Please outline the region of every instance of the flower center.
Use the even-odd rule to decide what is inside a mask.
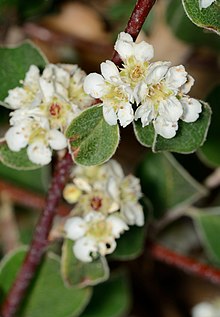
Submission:
[[[47,131],[41,127],[36,123],[34,123],[31,128],[32,128],[32,133],[30,134],[29,141],[28,143],[30,144],[37,140],[44,140],[42,141],[46,142],[46,135]]]
[[[147,97],[148,97],[155,103],[153,104],[158,104],[160,101],[165,99],[171,95],[172,93],[173,92],[166,88],[162,82],[155,84],[151,86],[148,88]]]
[[[94,197],[93,197],[90,204],[93,210],[98,211],[102,206],[102,199],[100,197],[96,196]]]
[[[101,220],[91,223],[88,231],[88,234],[94,237],[99,239],[100,240],[107,238],[110,235],[111,231],[111,225],[104,220]]]
[[[61,109],[61,106],[57,103],[52,103],[52,105],[50,107],[49,111],[51,116],[56,117],[58,117],[60,113]]]
[[[140,65],[136,65],[134,68],[134,69],[131,70],[130,75],[131,79],[137,81],[141,78],[142,78],[143,74],[144,74],[144,70]]]

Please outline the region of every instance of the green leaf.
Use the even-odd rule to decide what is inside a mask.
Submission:
[[[8,90],[17,87],[15,86],[20,86],[20,81],[24,78],[26,73],[31,65],[33,64],[41,68],[44,68],[47,62],[46,58],[42,54],[31,42],[27,41],[19,46],[12,48],[0,48],[0,75],[1,81],[0,100],[4,100],[8,94]]]
[[[70,317],[79,316],[87,304],[91,296],[91,288],[77,289],[69,289],[64,287],[60,274],[60,267],[59,258],[52,254],[46,257],[26,298],[23,306],[18,316],[21,317],[46,317],[50,316],[57,317]],[[20,249],[9,256],[3,262],[0,269],[0,287],[6,294],[13,281],[25,255],[24,249]]]
[[[38,165],[30,161],[27,155],[27,151],[26,148],[23,149],[18,152],[14,152],[9,149],[6,143],[1,143],[0,146],[0,161],[5,165],[11,168],[19,170],[32,170],[37,169],[43,167],[40,165]]]
[[[109,275],[109,271],[108,264],[105,257],[101,257],[93,261],[94,262],[87,263],[80,261],[74,256],[73,249],[74,242],[69,239],[65,239],[62,250],[61,269],[61,274],[65,283],[69,287],[76,286],[80,287],[84,287],[90,285],[95,285],[104,281],[108,279]]]
[[[68,128],[66,134],[67,138],[69,138],[70,148],[75,162],[82,165],[88,166],[101,164],[108,160],[115,152],[119,142],[119,130],[118,125],[111,126],[105,121],[103,117],[102,108],[98,105],[85,110],[79,116],[74,119]]]
[[[179,164],[171,154],[156,154],[148,152],[143,162],[138,166],[137,174],[141,181],[142,189],[145,195],[149,198],[153,205],[154,216],[158,218],[164,215],[168,210],[172,212],[191,204],[206,194],[206,190],[190,176],[186,170]]]
[[[212,208],[208,208],[199,210],[199,208],[193,215],[193,219],[194,219],[197,230],[206,251],[207,255],[214,264],[216,264],[220,265],[220,252],[219,243],[220,221],[220,207],[214,207]]]
[[[118,260],[131,260],[136,258],[141,255],[142,251],[143,252],[146,234],[146,230],[147,224],[151,210],[151,206],[149,201],[144,197],[145,198],[141,200],[144,209],[145,219],[145,225],[141,227],[135,226],[131,226],[128,231],[127,231],[118,239],[117,240],[117,245],[116,249],[113,253],[113,254],[109,256],[111,259]]]
[[[220,50],[220,43],[218,35],[212,32],[207,32],[197,26],[190,21],[186,15],[184,10],[182,4],[181,0],[170,0],[166,12],[166,20],[168,24],[171,28],[175,36],[180,39],[195,46],[207,46],[215,49]]]
[[[178,124],[179,126],[177,133],[175,137],[171,139],[166,139],[158,135],[154,142],[153,147],[153,151],[155,152],[168,151],[180,153],[185,153],[185,154],[194,152],[196,150],[201,146],[202,146],[206,138],[207,133],[210,122],[211,114],[211,110],[208,104],[200,101],[203,105],[203,110],[199,117],[198,121],[191,123],[187,123],[180,120]]]
[[[82,317],[120,317],[125,316],[128,311],[130,307],[130,292],[127,279],[125,274],[121,272],[112,276],[107,282],[98,285],[94,287],[93,295],[89,304],[81,316]]]
[[[212,118],[211,124],[209,130],[206,141],[202,148],[199,149],[198,153],[201,158],[207,163],[211,166],[214,167],[220,166],[220,149],[219,145],[220,135],[220,129],[219,125],[220,109],[219,105],[220,95],[220,86],[217,86],[210,94],[207,99],[207,100],[211,107],[213,113]]]
[[[182,0],[183,5],[186,13],[189,18],[190,18],[192,22],[201,27],[211,30],[215,32],[220,33],[220,18],[219,20],[220,12],[220,1],[218,0],[216,1],[206,9],[201,9],[200,11],[199,5],[199,1],[197,0]]]

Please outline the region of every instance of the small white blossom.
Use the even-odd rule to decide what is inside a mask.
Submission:
[[[84,217],[85,218],[75,217],[71,218],[66,221],[64,228],[67,237],[75,241],[73,248],[73,252],[78,259],[84,262],[90,262],[99,254],[104,256],[113,252],[116,247],[116,243],[115,239],[119,238],[121,233],[128,229],[126,223],[119,217],[115,215],[111,215],[107,217],[99,213],[91,212]]]
[[[214,1],[215,3],[215,0],[199,0],[199,5],[200,9],[206,8],[210,6]]]
[[[52,150],[61,150],[67,147],[67,142],[64,132],[74,117],[75,117],[81,112],[83,108],[82,104],[85,102],[84,108],[90,104],[93,99],[83,91],[83,85],[85,74],[77,65],[61,65],[47,64],[41,76],[39,70],[35,65],[31,65],[22,82],[21,80],[22,87],[17,87],[9,91],[9,95],[4,100],[8,107],[15,110],[10,113],[10,127],[5,136],[6,141],[11,151],[19,151],[23,148],[27,148],[27,155],[32,162],[43,165],[47,164],[52,160]]]
[[[149,125],[152,121],[156,133],[166,138],[173,138],[176,134],[179,118],[186,122],[193,122],[197,120],[201,111],[201,105],[198,101],[183,94],[183,91],[188,91],[193,83],[191,75],[190,78],[182,65],[173,67],[169,67],[169,63],[165,62],[157,62],[151,64],[149,67],[148,73],[144,81],[141,82],[137,87],[135,93],[136,95],[135,100],[140,104],[135,113],[135,120],[140,118],[143,127]]]
[[[106,62],[101,63],[101,71],[102,75],[96,73],[92,73],[88,75],[85,79],[84,84],[84,88],[85,92],[95,98],[99,98],[102,100],[103,110],[103,115],[106,121],[109,125],[113,125],[117,124],[118,119],[123,128],[133,121],[133,111],[131,103],[133,102],[133,97],[132,90],[128,84],[123,83],[120,77],[118,68],[116,66],[113,62],[107,60]]]
[[[123,67],[120,73],[121,78],[133,88],[142,80],[143,80],[148,70],[149,62],[153,57],[154,53],[153,46],[143,41],[139,43],[134,43],[132,37],[128,33],[122,32],[119,35],[114,47],[120,56],[123,62]]]

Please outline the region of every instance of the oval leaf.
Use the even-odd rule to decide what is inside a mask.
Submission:
[[[94,287],[93,295],[89,304],[86,308],[81,317],[120,317],[125,316],[128,311],[130,307],[130,292],[126,275],[122,271],[112,276],[108,281],[98,285]]]
[[[74,242],[69,239],[65,239],[62,250],[61,267],[61,274],[65,283],[69,287],[73,286],[84,287],[90,285],[95,285],[104,281],[108,279],[109,275],[109,269],[108,264],[105,258],[101,257],[93,261],[94,262],[87,263],[80,261],[74,256],[73,249]]]
[[[60,274],[60,267],[59,258],[52,254],[46,257],[27,296],[20,312],[17,316],[22,317],[46,317],[50,316],[57,317],[70,317],[79,316],[79,315],[87,304],[91,296],[91,288],[77,289],[69,289],[64,287]],[[0,273],[0,287],[6,293],[10,287],[18,271],[26,252],[22,249],[15,252],[5,260],[1,266]]]
[[[30,161],[27,155],[27,151],[25,148],[21,150],[18,152],[14,152],[9,149],[6,143],[1,143],[0,146],[0,161],[5,165],[14,169],[21,170],[32,170],[37,169],[43,167],[40,165],[38,165]]]
[[[34,64],[40,68],[44,68],[47,63],[45,56],[41,53],[39,49],[30,42],[27,41],[16,47],[12,48],[8,48],[4,47],[0,48],[0,76],[1,80],[0,99],[2,101],[6,98],[8,94],[8,90],[20,85],[20,81],[24,78],[26,73],[31,65]]]
[[[208,97],[207,100],[209,103],[211,107],[213,114],[211,124],[208,132],[207,139],[205,143],[202,148],[200,148],[198,153],[203,160],[211,166],[215,167],[220,166],[220,146],[219,148],[220,132],[219,124],[220,110],[219,104],[220,96],[220,86],[217,86],[211,93]]]
[[[88,166],[101,164],[108,160],[115,152],[119,142],[119,130],[118,125],[111,126],[105,121],[103,117],[102,108],[98,105],[85,110],[79,116],[74,119],[66,131],[66,135],[69,140],[69,146],[75,162],[82,165]]]
[[[186,13],[193,23],[194,23],[199,26],[213,31],[219,34],[220,34],[220,5],[219,0],[215,1],[213,4],[206,8],[202,9],[199,8],[199,0],[182,0],[183,5]]]

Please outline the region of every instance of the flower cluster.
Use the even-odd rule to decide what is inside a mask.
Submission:
[[[7,144],[10,150],[17,152],[27,147],[27,154],[29,159],[34,163],[42,165],[48,164],[51,160],[52,154],[52,150],[63,150],[67,145],[67,141],[64,134],[65,130],[73,118],[79,114],[83,109],[91,104],[92,100],[90,96],[86,95],[83,89],[83,84],[86,74],[76,65],[71,65],[59,64],[61,65],[48,64],[41,75],[40,70],[35,65],[31,65],[23,81],[21,82],[22,86],[9,90],[9,94],[4,101],[7,105],[7,107],[14,110],[10,115],[10,127],[5,136]]]
[[[157,134],[169,139],[175,136],[178,126],[179,119],[188,122],[193,122],[197,120],[202,109],[200,102],[193,98],[190,98],[187,94],[195,80],[188,74],[182,65],[171,67],[169,62],[150,62],[154,54],[153,47],[149,44],[143,41],[137,44],[133,42],[132,38],[129,34],[122,32],[119,35],[114,47],[122,59],[123,67],[119,70],[114,63],[108,60],[105,62],[101,63],[101,75],[96,73],[92,73],[87,76],[84,82],[84,90],[93,97],[102,99],[103,115],[106,121],[110,125],[115,125],[118,119],[123,128],[135,120],[141,119],[142,125],[144,127],[152,123]]]
[[[96,256],[100,255],[104,256],[113,252],[116,247],[116,243],[115,239],[119,238],[122,233],[132,225],[143,226],[144,222],[144,216],[142,207],[138,201],[142,195],[139,180],[132,175],[125,176],[121,167],[116,161],[112,160],[102,166],[84,167],[78,166],[74,168],[73,173],[74,177],[72,182],[66,185],[63,192],[64,198],[70,203],[76,203],[72,211],[72,216],[65,222],[64,229],[66,237],[74,241],[73,252],[78,259],[85,262],[91,262]]]
[[[199,0],[199,5],[200,9],[206,8],[210,6],[213,2],[217,1],[215,0]]]

